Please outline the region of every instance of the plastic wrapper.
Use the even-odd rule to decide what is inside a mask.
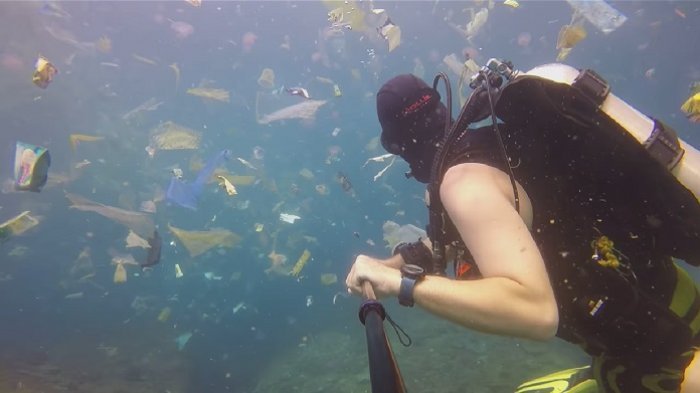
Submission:
[[[132,255],[121,255],[115,254],[112,259],[112,264],[116,264],[115,272],[113,278],[114,283],[119,284],[125,283],[127,280],[127,273],[125,265],[138,265],[134,259]]]
[[[265,89],[270,89],[274,88],[275,82],[275,74],[273,70],[269,68],[265,68],[261,73],[260,77],[258,78],[257,82],[259,86]]]
[[[35,85],[45,90],[53,80],[55,75],[58,74],[58,69],[46,58],[42,56],[39,56],[35,64],[35,69],[32,80]]]
[[[332,273],[325,273],[320,276],[320,282],[324,285],[328,286],[337,283],[338,279],[337,275]]]
[[[218,154],[207,162],[205,166],[198,174],[196,180],[192,183],[187,183],[176,177],[172,177],[166,195],[167,200],[189,209],[196,210],[198,200],[203,190],[203,188],[212,176],[215,170],[227,159],[231,156],[230,150],[223,150]]]
[[[163,323],[168,321],[172,312],[171,308],[169,307],[164,307],[160,312],[158,315],[157,319],[159,322],[163,322]]]
[[[154,111],[158,109],[163,103],[162,101],[158,101],[154,98],[150,98],[150,99],[124,114],[122,117],[123,120],[128,123],[135,119],[141,114],[145,112]]]
[[[12,236],[20,235],[31,229],[39,224],[39,220],[36,218],[30,215],[30,211],[24,211],[18,215],[0,224],[0,243]]]
[[[315,119],[316,113],[320,107],[326,104],[327,100],[319,100],[307,99],[300,102],[293,96],[276,95],[263,93],[258,93],[256,100],[256,115],[258,124],[269,124],[277,121],[294,119],[307,120],[311,120]]]
[[[191,88],[186,91],[188,94],[203,98],[209,100],[224,102],[230,102],[230,95],[229,91],[222,89],[216,88],[212,88],[198,87],[196,88]]]
[[[562,27],[559,33],[556,47],[559,51],[557,58],[557,61],[563,61],[567,58],[573,47],[586,38],[587,32],[580,21],[575,20],[577,16],[574,16],[574,19],[571,24]]]
[[[391,221],[386,221],[383,225],[383,238],[386,243],[387,248],[393,251],[396,246],[401,243],[411,243],[427,236],[426,232],[422,229],[410,224],[401,226],[395,222]]]
[[[697,92],[688,98],[681,106],[681,110],[691,122],[700,123],[700,92]]]
[[[182,351],[184,349],[191,338],[193,334],[190,332],[186,332],[186,333],[179,335],[175,340],[175,341],[177,345],[178,351]]]
[[[225,177],[218,174],[217,179],[219,179],[219,186],[230,196],[232,196],[237,195],[237,191],[233,184]]]
[[[225,229],[212,229],[204,231],[189,231],[181,229],[168,225],[169,230],[176,236],[188,251],[191,257],[195,257],[204,253],[211,249],[216,247],[233,248],[239,243],[241,239],[238,235]]]
[[[75,151],[80,142],[93,142],[100,141],[104,139],[104,137],[100,136],[87,135],[83,134],[72,134],[69,136],[69,140],[72,150]]]
[[[310,251],[305,249],[289,273],[290,276],[295,277],[299,277],[303,269],[306,265],[310,259],[311,255]]]
[[[101,204],[75,194],[65,193],[66,196],[72,204],[69,208],[85,211],[89,211],[97,213],[109,219],[125,226],[141,236],[148,236],[153,233],[155,226],[150,216],[145,213],[127,210],[111,206]]]
[[[624,24],[628,18],[603,0],[566,0],[574,10],[574,12],[580,14],[584,17],[599,30],[605,34],[609,34]]]
[[[134,232],[130,230],[125,240],[126,244],[126,248],[134,248],[138,247],[143,248],[150,248],[148,241],[140,236]]]
[[[162,150],[175,150],[198,149],[201,141],[201,133],[170,121],[161,124],[152,130],[151,141],[150,147]]]
[[[292,224],[296,222],[295,221],[300,219],[302,217],[293,214],[285,213],[280,213],[279,219],[284,222]]]
[[[51,162],[50,155],[48,149],[22,142],[17,142],[16,145],[14,165],[14,185],[16,190],[25,191],[39,192],[46,183],[48,179],[48,172]]]

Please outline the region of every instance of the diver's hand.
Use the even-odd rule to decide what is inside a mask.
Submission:
[[[356,259],[346,279],[346,284],[348,291],[356,295],[362,296],[362,286],[364,281],[369,281],[373,288],[377,299],[384,297],[391,296],[398,296],[401,280],[401,275],[400,271],[384,264],[380,260],[364,255],[359,255]]]

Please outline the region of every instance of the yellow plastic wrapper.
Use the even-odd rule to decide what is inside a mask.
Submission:
[[[683,111],[687,118],[692,122],[696,123],[700,123],[700,92],[697,92],[686,100],[681,107],[681,111]]]
[[[337,275],[335,274],[329,273],[325,273],[320,276],[320,280],[322,284],[328,286],[337,283],[338,279]]]
[[[168,321],[170,317],[172,311],[170,307],[164,307],[160,312],[157,318],[158,321],[163,323]]]
[[[201,141],[201,133],[198,132],[186,127],[175,123],[171,121],[164,122],[152,130],[151,145],[154,148],[162,150],[175,150],[198,149]]]
[[[502,3],[505,5],[509,6],[513,8],[518,8],[520,5],[518,1],[514,0],[506,0]]]
[[[322,0],[323,3],[329,11],[328,14],[328,19],[331,23],[347,25],[354,31],[364,32],[368,28],[365,22],[365,13],[362,7],[353,0]]]
[[[20,235],[39,224],[39,220],[36,218],[31,216],[29,211],[24,211],[18,215],[0,224],[0,242],[12,236]]]
[[[557,57],[557,61],[562,61],[566,59],[573,48],[575,46],[581,41],[587,37],[587,32],[583,26],[584,20],[581,15],[574,13],[570,24],[562,26],[558,36],[556,48],[559,52]]]
[[[237,195],[237,191],[234,186],[226,177],[219,175],[217,177],[219,180],[219,186],[223,188],[229,196],[232,196]]]
[[[58,69],[46,58],[42,56],[39,56],[35,64],[35,69],[32,80],[35,85],[45,90],[52,81],[55,75],[58,74]]]
[[[100,136],[87,135],[83,134],[72,134],[69,136],[69,140],[72,150],[75,151],[80,142],[93,142],[100,141],[104,139],[104,137]]]
[[[198,87],[196,88],[191,88],[186,91],[188,94],[203,98],[209,100],[224,102],[230,102],[230,95],[229,91],[222,89],[216,88],[212,88]]]
[[[310,258],[311,254],[310,251],[305,249],[290,272],[289,271],[289,275],[295,277],[299,277],[300,274],[303,269],[308,262]]]
[[[273,70],[269,68],[265,68],[261,73],[260,77],[258,78],[257,82],[259,86],[266,89],[270,89],[274,88],[275,82],[275,74]]]
[[[142,237],[149,237],[155,229],[154,223],[149,215],[145,213],[133,211],[105,205],[95,202],[78,195],[65,192],[65,194],[72,204],[69,208],[85,211],[89,211],[97,213],[109,219],[125,226]]]
[[[113,278],[114,283],[119,284],[125,283],[127,280],[127,273],[125,265],[138,265],[138,264],[131,255],[115,255],[112,260],[112,264],[115,264],[116,266],[115,272]]]
[[[127,280],[127,273],[125,268],[123,264],[116,264],[116,267],[115,272],[113,278],[113,282],[118,284],[125,283]]]
[[[216,247],[231,248],[235,247],[241,240],[240,236],[232,232],[225,229],[212,229],[205,231],[188,231],[168,225],[169,230],[176,236],[188,251],[191,257],[195,257],[202,254],[211,249]]]

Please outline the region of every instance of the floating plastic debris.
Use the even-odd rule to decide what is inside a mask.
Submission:
[[[185,348],[187,344],[193,335],[193,333],[191,332],[187,332],[183,334],[182,334],[175,339],[175,341],[177,345],[178,350],[181,351]]]
[[[132,56],[134,59],[145,64],[151,65],[153,66],[157,66],[158,64],[156,61],[146,57],[142,56],[138,54],[133,53]]]
[[[306,307],[309,307],[313,305],[314,301],[314,299],[312,295],[308,295],[307,294],[305,303]]]
[[[320,276],[320,282],[324,285],[328,286],[337,283],[338,279],[337,275],[335,274],[329,273],[325,273]]]
[[[181,73],[179,67],[177,63],[174,63],[169,65],[169,67],[173,70],[175,77],[175,89],[177,90],[179,86],[180,78]]]
[[[15,236],[20,235],[39,224],[39,220],[36,218],[30,215],[30,211],[24,211],[18,215],[0,224],[0,242],[7,240],[11,236]]]
[[[168,225],[169,230],[176,236],[188,251],[191,257],[195,257],[202,254],[211,249],[217,247],[234,248],[241,240],[240,236],[226,229],[212,229],[204,231],[189,231],[181,229]]]
[[[70,300],[80,299],[83,298],[84,294],[82,291],[80,292],[76,292],[65,295],[64,298]]]
[[[302,217],[292,214],[284,213],[280,213],[279,218],[281,221],[286,222],[292,224],[294,224],[296,220],[298,220]]]
[[[299,277],[299,276],[301,272],[308,262],[311,256],[311,255],[310,251],[305,249],[300,256],[292,269],[289,273],[290,276],[295,277]]]
[[[176,263],[175,266],[175,277],[178,278],[182,278],[184,275],[179,264]]]
[[[225,177],[220,175],[216,176],[220,180],[219,185],[219,186],[224,189],[229,196],[232,196],[237,195],[237,191],[233,184]]]
[[[196,88],[191,88],[186,91],[188,94],[203,98],[209,100],[224,102],[230,102],[230,95],[229,91],[222,89],[216,88],[212,88],[198,87]]]
[[[168,321],[171,315],[172,311],[170,307],[164,307],[160,312],[158,315],[157,319],[159,322],[163,322],[163,323]]]
[[[697,92],[688,98],[681,106],[681,110],[691,122],[696,123],[700,123],[700,92]]]
[[[312,171],[307,168],[303,168],[299,171],[299,175],[305,179],[309,180],[313,180],[315,176],[314,175]]]
[[[206,165],[198,174],[196,180],[192,183],[186,183],[182,180],[175,177],[171,178],[170,184],[166,193],[167,200],[189,209],[196,210],[198,200],[201,195],[203,188],[212,176],[215,170],[226,160],[230,157],[231,153],[229,150],[222,150],[219,154],[208,161]]]
[[[237,160],[242,164],[248,168],[252,170],[257,170],[257,168],[245,159],[238,157]]]
[[[275,84],[275,75],[274,71],[270,68],[264,68],[260,76],[257,81],[259,86],[265,89],[273,89]]]
[[[202,0],[184,0],[188,3],[194,7],[201,7],[202,3]]]
[[[48,149],[38,146],[22,142],[17,142],[16,145],[14,165],[14,185],[16,190],[25,191],[39,192],[46,183],[48,179],[48,172],[51,162],[51,158]]]
[[[113,279],[114,283],[119,284],[125,283],[127,280],[127,273],[125,265],[139,265],[130,254],[125,255],[114,255],[112,259],[112,264],[116,264],[116,267]]]
[[[248,309],[247,308],[246,303],[242,301],[235,305],[232,310],[233,312],[233,314],[237,314],[239,311]]]
[[[157,110],[163,103],[162,101],[158,101],[152,97],[146,101],[135,108],[129,111],[122,116],[123,120],[128,123],[135,119],[138,115],[144,112],[153,111]]]
[[[137,234],[131,230],[130,230],[125,240],[126,244],[126,248],[133,248],[138,247],[146,249],[147,248],[151,248],[147,240],[141,237]]]
[[[328,102],[324,100],[313,100],[309,99],[293,105],[282,108],[271,113],[262,115],[258,117],[257,122],[260,124],[268,124],[277,121],[292,119],[313,120],[319,108]]]
[[[141,236],[148,236],[154,231],[155,226],[151,218],[145,213],[133,211],[105,205],[95,202],[78,195],[65,192],[65,196],[72,202],[71,208],[83,211],[89,211],[97,213],[107,218],[125,226]]]
[[[518,8],[520,5],[518,1],[514,0],[504,0],[503,4],[507,6],[509,6],[513,8]]]
[[[56,74],[58,74],[58,69],[46,58],[42,56],[39,56],[35,64],[35,69],[32,80],[35,85],[45,90],[53,80]]]
[[[157,230],[154,230],[153,234],[148,240],[148,249],[146,258],[140,265],[142,269],[151,268],[159,263],[161,258],[162,240]]]
[[[186,22],[182,21],[176,21],[169,19],[168,20],[170,23],[170,28],[174,31],[177,38],[180,39],[184,39],[190,36],[194,31],[194,27],[190,24]]]
[[[400,225],[393,221],[387,221],[382,225],[383,233],[383,238],[386,243],[386,247],[392,250],[400,243],[411,243],[427,236],[426,232],[422,229],[410,224],[400,226]]]
[[[205,279],[209,280],[220,281],[224,278],[221,276],[219,276],[212,272],[205,272],[204,275]]]
[[[100,136],[89,135],[81,134],[72,134],[69,136],[69,140],[72,150],[74,151],[76,150],[80,142],[94,142],[104,140],[104,137]]]
[[[583,20],[579,18],[575,14],[572,19],[571,23],[562,27],[559,33],[556,47],[559,51],[557,58],[557,61],[562,61],[566,59],[573,48],[576,45],[581,41],[586,38],[587,32],[583,26]]]
[[[584,17],[599,30],[605,34],[611,33],[624,24],[627,19],[623,14],[603,0],[565,0],[570,4],[574,11]]]
[[[159,125],[152,130],[151,142],[150,146],[157,149],[164,150],[173,150],[198,149],[201,141],[201,133],[181,125],[175,123],[171,121],[168,121]]]

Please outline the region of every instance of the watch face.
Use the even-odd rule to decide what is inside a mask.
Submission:
[[[420,277],[424,275],[425,271],[422,267],[417,265],[411,264],[406,264],[402,266],[401,270],[404,275],[411,277]]]

